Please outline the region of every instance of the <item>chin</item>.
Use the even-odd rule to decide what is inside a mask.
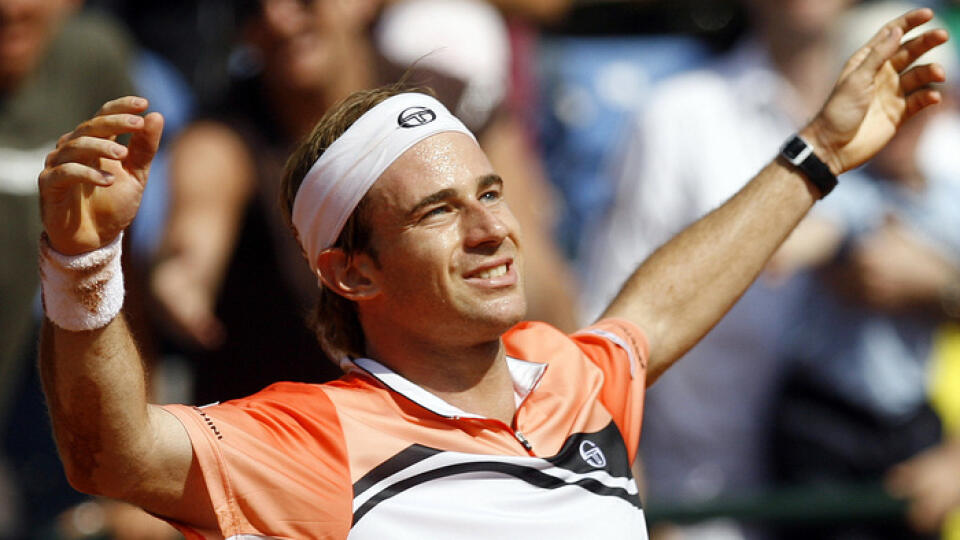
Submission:
[[[526,301],[522,297],[518,299],[504,299],[486,307],[483,314],[479,317],[477,322],[489,326],[500,334],[505,332],[520,322],[524,320],[527,310]]]

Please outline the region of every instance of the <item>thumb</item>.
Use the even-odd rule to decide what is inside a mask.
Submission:
[[[142,183],[146,182],[149,171],[150,165],[158,150],[164,125],[164,120],[161,114],[156,111],[145,116],[143,128],[133,134],[128,145],[128,154],[124,162],[124,167]]]

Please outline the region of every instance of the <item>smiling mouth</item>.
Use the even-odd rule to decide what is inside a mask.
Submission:
[[[476,274],[472,277],[483,279],[490,279],[502,276],[506,274],[508,270],[508,264],[505,263],[496,267],[485,270]]]

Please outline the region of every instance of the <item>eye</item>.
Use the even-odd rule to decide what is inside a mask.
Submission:
[[[482,193],[479,198],[482,201],[489,202],[493,202],[498,201],[501,197],[501,193],[495,190],[491,190]]]
[[[446,213],[450,210],[448,206],[444,205],[445,206],[439,206],[432,209],[423,214],[421,219],[426,219],[428,218],[442,215]]]

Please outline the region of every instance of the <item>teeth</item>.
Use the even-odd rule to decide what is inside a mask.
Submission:
[[[505,264],[482,272],[476,275],[478,278],[485,279],[489,279],[502,276],[507,273],[507,265]]]

